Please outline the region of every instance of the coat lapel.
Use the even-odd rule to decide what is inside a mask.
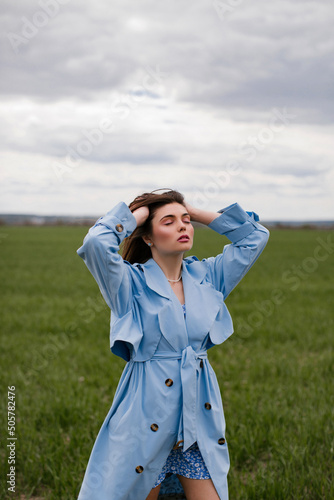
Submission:
[[[144,270],[145,277],[147,286],[156,294],[160,295],[154,299],[160,301],[160,307],[158,311],[158,317],[160,329],[164,337],[176,352],[178,352],[183,349],[184,345],[187,345],[187,333],[181,304],[173,291],[164,273],[158,264],[151,258],[146,263],[141,265]]]
[[[166,339],[176,351],[180,351],[190,343],[199,348],[204,339],[209,332],[219,312],[224,305],[223,298],[223,294],[215,289],[212,284],[204,280],[207,273],[207,266],[205,262],[195,261],[188,264],[185,259],[182,264],[182,278],[184,290],[186,309],[186,320],[184,320],[182,307],[177,297],[173,291],[165,275],[159,265],[151,258],[145,264],[141,264],[144,271],[147,286],[154,292],[161,297],[161,308],[158,313],[160,326],[162,333]]]
[[[168,281],[164,273],[160,267],[152,257],[145,263],[140,265],[144,270],[145,277],[147,286],[155,292],[161,296],[170,299],[170,295],[172,291]]]
[[[203,341],[214,323],[219,312],[224,305],[224,301],[223,294],[215,289],[212,283],[205,280],[207,272],[207,266],[205,262],[195,261],[189,264],[183,260],[183,277],[182,277],[184,289],[186,309],[186,320],[187,330],[191,336],[192,345],[195,341],[196,348],[200,348]]]

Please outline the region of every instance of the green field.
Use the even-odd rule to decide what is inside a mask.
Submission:
[[[334,236],[332,232],[311,230],[272,230],[270,240],[261,257],[225,302],[234,318],[235,332],[225,343],[210,350],[209,357],[219,380],[224,406],[231,463],[229,482],[231,500],[333,499],[334,400],[333,317]],[[124,363],[109,352],[109,312],[100,295],[97,285],[76,252],[88,228],[83,227],[2,227],[0,231],[0,253],[2,305],[1,310],[1,346],[0,350],[1,408],[0,444],[1,498],[76,499],[95,438],[111,404]],[[6,481],[8,472],[7,386],[15,386],[16,408],[16,493],[8,493]],[[220,253],[228,240],[209,230],[197,229],[192,253],[201,258]]]

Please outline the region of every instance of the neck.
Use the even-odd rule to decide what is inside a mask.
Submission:
[[[180,276],[182,268],[183,254],[172,255],[164,256],[159,255],[152,255],[154,259],[162,270],[167,278],[173,280],[177,280]]]

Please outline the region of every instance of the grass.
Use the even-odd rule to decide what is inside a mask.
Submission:
[[[227,299],[226,303],[234,319],[235,333],[225,343],[210,350],[209,358],[217,374],[223,398],[231,463],[229,482],[231,500],[334,499],[333,477],[334,419],[333,376],[333,254],[323,245],[334,233],[312,230],[272,230],[268,245],[259,260]],[[1,227],[0,254],[2,300],[0,349],[1,403],[1,498],[76,499],[93,443],[110,406],[125,362],[109,353],[109,312],[100,295],[97,285],[75,252],[87,231],[85,227]],[[7,386],[16,386],[16,494],[7,493],[6,475],[9,471],[7,441]],[[211,231],[197,229],[195,244],[191,252],[200,258],[218,254],[229,240]]]

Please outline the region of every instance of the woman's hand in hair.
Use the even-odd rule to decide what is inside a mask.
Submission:
[[[189,213],[191,220],[196,220],[196,208],[191,205],[187,202],[185,200],[185,205],[188,213]]]
[[[210,224],[214,219],[221,215],[220,213],[198,209],[189,204],[190,203],[185,202],[186,207],[189,214],[192,222],[193,221],[198,222],[203,224],[206,225]]]
[[[149,215],[149,210],[147,206],[143,206],[137,209],[132,212],[137,222],[137,227],[138,227],[144,224],[147,219]]]

